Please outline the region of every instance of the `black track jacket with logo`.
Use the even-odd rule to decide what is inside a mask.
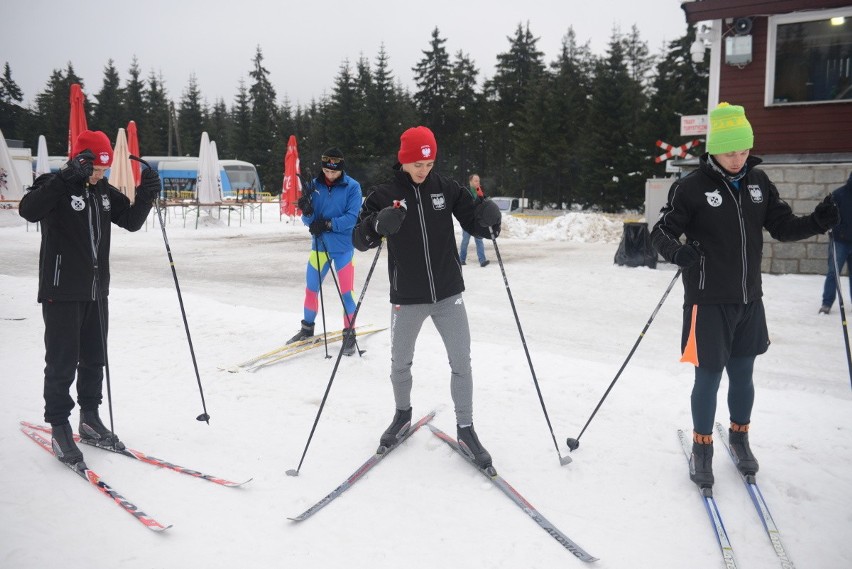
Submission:
[[[740,180],[739,191],[708,164],[709,156],[701,156],[699,168],[673,184],[669,191],[668,199],[651,234],[652,245],[667,260],[672,262],[674,254],[681,244],[679,237],[685,234],[688,243],[698,242],[702,253],[699,263],[683,271],[685,305],[702,304],[749,303],[762,297],[761,266],[764,227],[776,241],[793,241],[813,236],[822,232],[810,216],[796,216],[764,172],[755,168],[762,160],[751,155],[747,161],[747,174]]]
[[[96,299],[94,272],[95,250],[97,254],[100,296],[108,296],[110,275],[109,262],[111,223],[135,232],[144,224],[152,204],[138,200],[132,205],[127,197],[102,178],[94,187],[87,183],[69,184],[58,175],[46,174],[39,177],[20,202],[19,214],[30,222],[41,222],[41,246],[39,260],[39,280],[38,301],[92,301]]]
[[[415,185],[398,164],[394,167],[393,180],[373,188],[362,205],[358,222],[353,231],[353,243],[361,252],[376,247],[382,240],[375,230],[375,215],[383,208],[402,202],[407,211],[399,232],[387,238],[390,301],[394,304],[417,304],[434,303],[464,291],[464,282],[454,234],[453,215],[458,220],[464,230],[476,236],[490,238],[489,229],[475,224],[474,212],[478,203],[467,190],[454,181],[431,171],[420,186]]]

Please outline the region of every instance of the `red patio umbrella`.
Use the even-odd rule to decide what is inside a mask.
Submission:
[[[71,158],[71,153],[74,142],[79,134],[88,129],[86,116],[84,108],[84,96],[80,85],[75,83],[71,85],[70,94],[70,107],[69,124],[68,147],[68,157]]]
[[[296,216],[297,204],[301,190],[301,182],[299,178],[300,168],[296,137],[291,135],[288,141],[287,150],[284,161],[284,176],[280,201],[280,215]]]
[[[127,135],[127,143],[129,154],[137,157],[141,157],[139,147],[137,129],[135,121],[131,120],[128,124],[126,131]],[[141,183],[141,164],[137,161],[133,160],[131,163],[131,167],[135,184],[137,186]]]

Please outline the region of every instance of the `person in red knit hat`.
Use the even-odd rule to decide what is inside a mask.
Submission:
[[[500,230],[501,212],[492,200],[474,200],[467,188],[433,171],[438,149],[434,134],[425,126],[407,129],[402,135],[392,180],[371,189],[361,208],[358,222],[353,232],[353,245],[362,251],[378,247],[383,237],[387,241],[391,310],[391,378],[396,410],[391,424],[381,437],[379,451],[393,447],[410,426],[412,414],[410,397],[412,386],[411,370],[416,341],[424,320],[431,318],[444,343],[451,368],[450,380],[460,445],[482,469],[492,468],[491,456],[479,441],[473,426],[472,413],[473,384],[470,351],[471,336],[462,293],[465,289],[455,238],[453,216],[465,231],[480,237],[496,237]]]
[[[144,169],[134,204],[103,177],[113,161],[113,148],[104,132],[86,130],[79,135],[72,146],[72,157],[58,173],[39,176],[20,202],[19,214],[29,221],[41,223],[38,301],[41,305],[45,326],[44,419],[53,426],[52,447],[58,459],[74,468],[85,468],[82,452],[76,447],[69,418],[75,402],[70,394],[71,384],[77,379],[77,402],[80,408],[79,434],[85,442],[117,449],[125,447],[100,419],[98,409],[102,401],[102,384],[108,325],[109,260],[111,222],[130,231],[137,231],[145,222],[154,199],[160,192],[160,180],[156,170]]]

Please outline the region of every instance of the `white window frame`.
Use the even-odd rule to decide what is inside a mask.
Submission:
[[[788,14],[768,16],[765,92],[764,105],[770,107],[836,104],[849,103],[851,100],[802,101],[782,103],[774,102],[775,67],[777,32],[777,26],[786,24],[830,19],[836,17],[843,17],[852,19],[852,6],[838,9],[797,12]]]

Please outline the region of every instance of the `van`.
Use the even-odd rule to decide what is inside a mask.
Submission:
[[[524,208],[521,198],[514,197],[499,196],[489,198],[497,204],[502,213],[509,213],[522,212]]]

